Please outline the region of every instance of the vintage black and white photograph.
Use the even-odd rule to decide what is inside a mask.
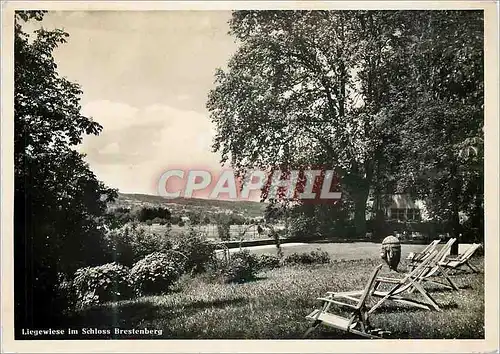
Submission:
[[[13,265],[13,306],[15,341],[44,340],[195,339],[284,340],[485,339],[486,302],[485,161],[485,11],[481,8],[436,10],[312,9],[159,10],[151,11],[43,10],[20,9],[14,12],[13,233]]]

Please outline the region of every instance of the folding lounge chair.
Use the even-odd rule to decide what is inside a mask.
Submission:
[[[440,253],[435,262],[428,267],[428,271],[419,280],[420,283],[424,282],[439,285],[451,290],[459,290],[458,286],[454,283],[450,277],[450,272],[454,270],[461,270],[462,265],[466,265],[475,273],[479,272],[476,268],[471,265],[469,261],[474,252],[482,245],[478,244],[473,244],[462,254],[457,257],[449,257],[448,252],[451,246],[456,239],[452,239],[449,245],[447,244]],[[436,280],[438,277],[444,278],[449,284],[449,285],[443,283]]]
[[[411,252],[408,256],[407,259],[410,263],[417,263],[422,261],[428,257],[436,248],[439,243],[440,243],[440,239],[435,239],[437,240],[434,240],[428,245],[420,252],[416,253]]]
[[[479,270],[472,266],[469,261],[472,256],[481,246],[481,244],[472,244],[465,252],[457,257],[449,257],[442,260],[438,263],[439,266],[447,270],[446,272],[453,270],[461,270],[461,267],[465,265],[471,269],[475,273],[479,273]]]
[[[432,251],[429,252],[431,253],[435,251],[438,252],[433,261],[428,264],[426,268],[431,268],[435,266],[441,260],[445,259],[449,253],[452,245],[456,242],[456,238],[452,238],[447,241],[447,243],[438,251],[436,250],[438,244],[436,243],[433,247]],[[410,269],[413,269],[421,262],[429,256],[427,254],[424,258],[419,257],[415,259],[410,261],[409,265]]]
[[[432,310],[441,311],[438,304],[420,283],[421,280],[428,271],[427,265],[434,260],[438,253],[436,250],[425,260],[419,264],[412,270],[401,278],[375,277],[373,288],[370,295],[381,299],[375,305],[371,307],[367,313],[368,317],[370,315],[385,302],[388,300],[428,310]],[[354,301],[359,301],[360,297],[364,291],[351,291],[338,293],[328,292],[327,295],[331,296],[335,299],[348,299]],[[423,299],[423,302],[404,295],[412,293],[416,289]],[[380,284],[390,284],[391,288],[385,291],[379,290]]]
[[[382,338],[381,335],[390,332],[385,332],[379,329],[372,329],[368,320],[366,302],[375,281],[376,277],[383,265],[381,264],[375,268],[365,288],[360,294],[360,298],[346,298],[355,303],[353,304],[346,303],[336,300],[336,294],[329,291],[325,297],[317,298],[323,302],[322,309],[316,309],[305,317],[313,323],[302,337],[306,337],[321,324],[345,331],[346,332],[369,338]],[[349,310],[351,316],[345,317],[329,312],[333,304],[338,305],[343,308]]]
[[[438,253],[436,250],[431,255],[403,277],[399,279],[386,277],[377,277],[375,281],[374,288],[372,296],[382,298],[368,311],[368,315],[372,314],[375,310],[388,300],[428,310],[432,310],[441,311],[438,304],[420,283],[421,279],[428,272],[427,265],[434,260]],[[423,302],[407,296],[402,296],[406,293],[411,293],[416,289],[423,299]],[[379,286],[384,283],[393,285],[390,289],[386,291],[379,290]],[[344,293],[344,296],[357,296],[356,292],[352,292],[350,293]]]
[[[440,263],[447,258],[449,253],[452,246],[456,241],[456,239],[452,238],[443,246],[431,261],[429,261],[425,268],[426,270],[415,280],[419,283],[427,282],[443,286],[448,289],[459,290],[457,286],[453,282],[450,278],[441,268]],[[439,282],[434,279],[438,277],[442,277],[446,279],[450,285]],[[414,288],[410,290],[410,293],[416,289]]]

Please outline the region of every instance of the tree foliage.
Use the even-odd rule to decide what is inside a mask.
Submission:
[[[214,147],[239,170],[256,167],[283,165],[289,167],[312,164],[325,165],[336,169],[347,196],[355,202],[358,233],[365,230],[365,211],[368,194],[376,172],[390,167],[390,160],[385,158],[394,138],[384,109],[393,96],[394,82],[405,69],[399,65],[401,40],[398,30],[401,14],[397,12],[343,11],[236,11],[230,23],[231,33],[242,43],[238,51],[230,60],[227,71],[218,70],[216,74],[217,87],[210,93],[208,107],[217,129]]]
[[[363,236],[366,228],[366,205],[370,191],[378,196],[395,192],[397,186],[406,191],[420,189],[420,195],[430,196],[429,188],[419,188],[416,179],[403,183],[413,173],[440,169],[445,165],[453,180],[463,179],[457,158],[459,152],[482,148],[462,147],[470,138],[479,141],[482,135],[482,18],[480,12],[468,11],[235,11],[230,22],[230,32],[241,45],[229,62],[227,70],[217,70],[215,75],[216,87],[210,92],[207,105],[217,131],[213,147],[241,173],[253,168],[293,167],[315,164],[334,168],[340,178],[345,198],[354,204],[356,232]],[[454,187],[447,204],[455,204],[458,187]],[[480,180],[480,171],[472,173]],[[437,183],[432,190],[440,190]]]
[[[14,143],[15,178],[15,222],[14,226],[15,248],[15,277],[16,329],[23,326],[34,327],[46,323],[60,310],[57,295],[57,281],[59,274],[71,274],[80,267],[102,263],[101,247],[103,219],[107,202],[116,197],[116,191],[107,188],[96,178],[83,158],[74,148],[86,134],[98,135],[102,127],[91,119],[80,114],[79,96],[82,92],[79,86],[58,74],[52,51],[59,45],[66,42],[68,34],[61,30],[38,29],[31,35],[23,31],[22,23],[26,21],[40,21],[43,17],[43,11],[16,11],[15,36],[15,97],[14,106],[15,120]]]
[[[171,212],[166,208],[162,207],[142,207],[138,212],[137,220],[143,222],[148,220],[152,220],[156,218],[164,219],[169,220],[171,216]]]
[[[404,152],[400,173],[400,188],[426,201],[429,213],[432,219],[447,222],[450,232],[457,236],[463,231],[460,220],[460,215],[471,218],[478,232],[482,231],[483,215],[483,181],[484,177],[483,116],[484,85],[483,50],[483,20],[482,13],[477,11],[440,11],[436,12],[419,12],[415,24],[426,24],[417,31],[407,28],[420,36],[408,49],[412,54],[412,59],[407,66],[409,74],[405,85],[401,85],[404,95],[394,104],[394,113],[404,114],[406,118],[401,125],[401,145]],[[457,252],[458,242],[453,252]]]

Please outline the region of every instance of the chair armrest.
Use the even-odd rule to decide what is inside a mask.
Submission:
[[[397,284],[401,283],[401,279],[392,278],[386,277],[377,277],[376,280],[376,282],[390,283]]]
[[[358,309],[358,306],[334,300],[330,298],[317,298],[317,300],[333,303],[342,306],[347,307],[353,309]]]
[[[445,267],[452,267],[452,268],[455,266],[451,266],[450,263],[455,262],[459,264],[461,263],[461,262],[457,260],[458,261],[452,260],[444,260],[446,261],[441,261],[437,264],[440,266]]]

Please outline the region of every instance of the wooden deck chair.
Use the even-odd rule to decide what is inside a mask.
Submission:
[[[428,310],[432,310],[441,311],[438,304],[420,283],[420,279],[427,273],[427,265],[434,260],[438,253],[436,250],[432,254],[419,264],[402,278],[376,277],[372,295],[381,298],[368,312],[368,315],[372,314],[375,310],[388,300]],[[420,301],[403,295],[412,292],[417,289],[424,301]],[[378,290],[379,286],[384,283],[393,285],[391,286],[393,287],[386,291]]]
[[[439,263],[443,261],[447,258],[452,246],[456,242],[456,238],[452,238],[441,248],[429,263],[425,267],[426,271],[423,272],[416,280],[417,282],[422,283],[424,282],[436,284],[444,287],[448,289],[459,290],[457,286],[453,282],[447,274],[443,272]],[[446,279],[449,285],[443,283],[434,279],[440,276]],[[416,289],[414,288],[410,290],[410,294]]]
[[[438,251],[436,250],[437,246],[437,243],[434,247],[434,248],[431,253],[435,251],[438,252],[435,256],[432,261],[427,264],[426,268],[429,269],[435,267],[440,260],[444,260],[448,255],[451,249],[452,245],[456,242],[456,238],[452,238],[447,241],[447,243]],[[423,259],[415,261],[410,261],[409,265],[410,269],[414,269]]]
[[[436,248],[439,243],[440,243],[440,239],[435,239],[437,240],[434,240],[428,245],[420,252],[416,252],[416,253],[412,252],[408,255],[407,260],[412,263],[417,263],[422,261],[428,257]]]
[[[381,264],[375,268],[364,290],[360,293],[360,297],[352,300],[353,304],[343,302],[336,300],[335,292],[328,292],[325,297],[318,298],[322,303],[322,308],[315,310],[305,317],[308,320],[313,322],[304,334],[303,337],[306,337],[321,324],[328,326],[361,336],[374,339],[379,338],[385,333],[390,333],[379,330],[381,329],[371,329],[368,319],[366,302],[368,297],[372,290],[373,285],[378,274],[383,265]],[[345,317],[329,312],[333,304],[337,305],[349,311],[351,316]]]
[[[472,244],[464,253],[456,257],[449,257],[442,260],[437,264],[443,269],[443,268],[447,270],[445,273],[452,270],[461,270],[462,266],[466,266],[471,269],[473,273],[479,273],[479,270],[472,266],[469,261],[472,256],[481,246],[481,244]]]

